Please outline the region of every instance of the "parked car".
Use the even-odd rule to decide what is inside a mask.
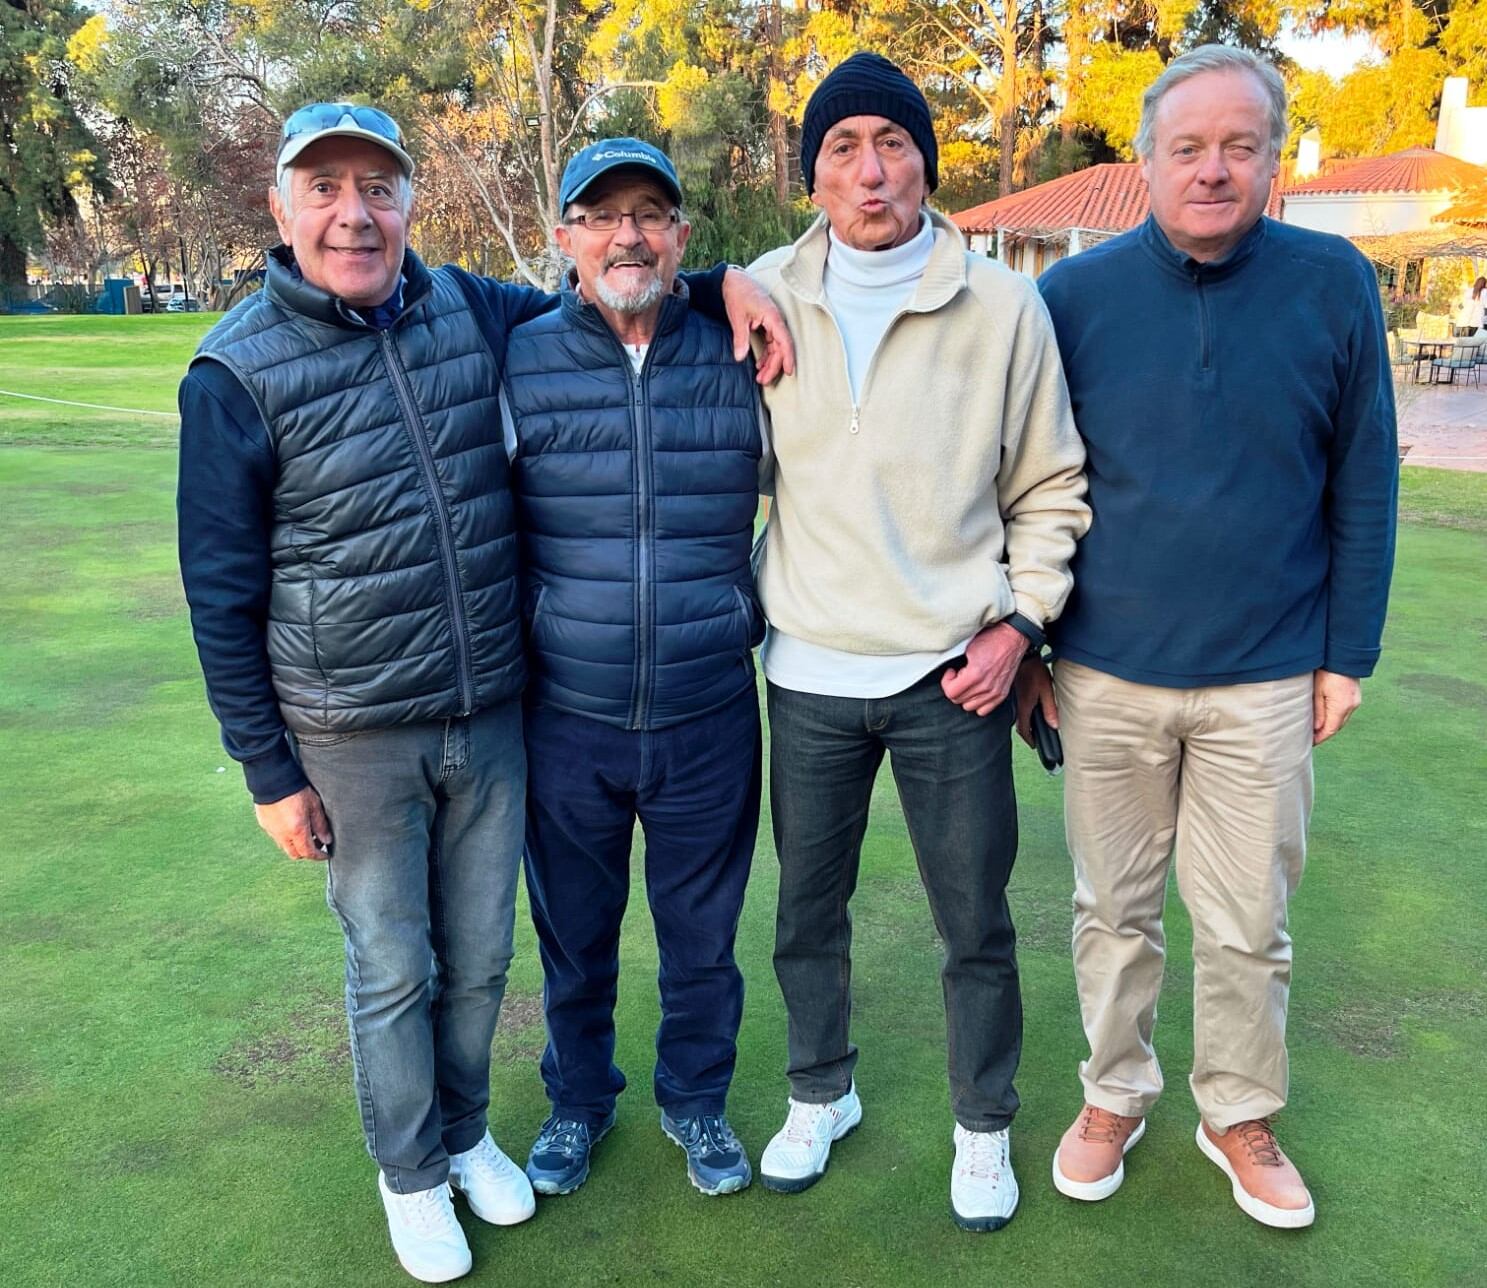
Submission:
[[[171,284],[156,283],[153,294],[148,285],[141,283],[141,311],[147,313],[165,312],[200,311],[200,303],[192,296],[188,308],[186,287],[181,283]]]

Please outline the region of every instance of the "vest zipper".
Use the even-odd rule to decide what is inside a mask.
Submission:
[[[415,448],[438,538],[445,575],[447,601],[456,656],[456,674],[459,691],[460,717],[472,714],[474,704],[474,693],[467,625],[462,603],[451,523],[425,426],[414,400],[407,376],[390,331],[382,330],[378,335],[407,432]]]
[[[650,421],[644,395],[645,381],[666,310],[675,306],[671,297],[664,301],[639,372],[635,370],[629,352],[606,323],[604,328],[620,355],[623,371],[629,376],[631,421],[635,436],[636,520],[637,546],[636,673],[632,691],[631,717],[628,727],[633,730],[644,729],[648,722],[651,696],[652,606],[651,565],[652,561],[653,491],[653,461],[650,446]]]

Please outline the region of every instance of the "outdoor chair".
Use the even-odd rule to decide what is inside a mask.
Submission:
[[[1405,348],[1405,332],[1388,331],[1387,335],[1388,341],[1391,370],[1397,371],[1414,365],[1416,361],[1415,356]]]
[[[1481,346],[1471,341],[1455,344],[1449,357],[1433,359],[1431,363],[1431,383],[1444,383],[1455,384],[1459,374],[1463,383],[1476,383],[1479,387],[1482,365]],[[1445,373],[1445,379],[1441,379],[1441,373]]]

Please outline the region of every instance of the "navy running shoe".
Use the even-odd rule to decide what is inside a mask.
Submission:
[[[566,1195],[580,1187],[589,1175],[591,1150],[614,1126],[617,1115],[612,1111],[605,1119],[593,1126],[575,1119],[550,1116],[544,1123],[532,1147],[525,1169],[534,1190],[543,1195]]]
[[[672,1118],[664,1109],[661,1114],[662,1131],[674,1142],[686,1151],[688,1163],[688,1175],[692,1184],[704,1195],[715,1196],[739,1192],[751,1183],[752,1173],[748,1157],[724,1115],[717,1114]]]

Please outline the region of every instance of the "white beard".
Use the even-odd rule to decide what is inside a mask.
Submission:
[[[660,300],[664,293],[663,283],[654,270],[648,281],[628,291],[619,291],[609,286],[603,275],[595,283],[596,294],[602,303],[616,312],[626,314],[641,314],[646,312]]]

